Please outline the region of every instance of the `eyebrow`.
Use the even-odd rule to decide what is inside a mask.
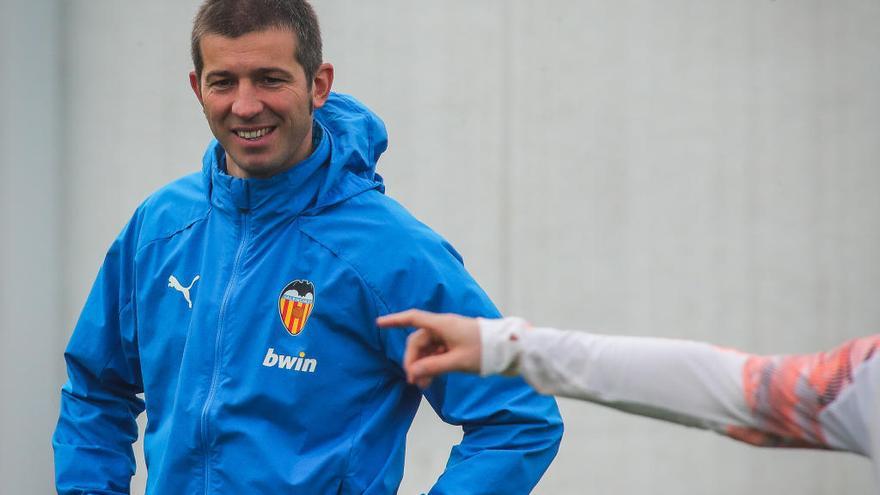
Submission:
[[[289,72],[281,68],[275,67],[267,67],[263,68],[258,68],[250,73],[258,76],[262,75],[273,74],[279,74],[291,79],[293,79],[293,75]],[[205,80],[220,78],[234,78],[237,76],[233,72],[224,70],[217,70],[206,73]]]

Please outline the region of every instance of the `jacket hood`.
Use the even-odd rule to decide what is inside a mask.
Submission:
[[[311,155],[288,170],[269,178],[254,178],[244,179],[231,176],[226,172],[226,152],[216,139],[212,140],[203,157],[203,176],[211,205],[221,209],[232,209],[278,213],[306,214],[331,206],[365,191],[375,189],[384,192],[383,179],[375,171],[378,160],[387,147],[387,134],[383,120],[353,97],[332,92],[325,105],[314,112],[314,149]]]

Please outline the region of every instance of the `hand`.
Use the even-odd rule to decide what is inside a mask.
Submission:
[[[425,389],[436,375],[452,371],[460,371],[478,373],[481,365],[481,339],[479,325],[476,319],[450,314],[439,314],[416,310],[410,310],[388,315],[378,318],[377,322],[380,327],[417,327],[416,331],[408,336],[403,365],[407,375],[407,381]]]

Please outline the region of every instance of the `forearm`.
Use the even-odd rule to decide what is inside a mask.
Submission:
[[[444,377],[428,391],[430,400],[436,404],[436,398],[430,393],[436,390],[444,395],[444,404],[438,410],[445,422],[462,426],[464,434],[461,443],[453,447],[443,474],[431,490],[430,494],[527,494],[531,491],[557,453],[563,428],[555,401],[537,394],[520,379],[498,377],[483,379],[473,375],[453,374]]]
[[[130,480],[135,470],[135,465],[132,444],[137,438],[136,418],[144,409],[143,401],[136,396],[134,390],[123,390],[117,385],[111,386],[79,365],[69,363],[69,380],[62,389],[60,415],[52,440],[55,456],[56,483],[58,492],[64,494],[97,493],[128,493]]]
[[[741,354],[722,351],[707,344],[651,338],[615,337],[543,328],[529,328],[526,322],[516,319],[481,320],[483,347],[483,374],[498,373],[519,374],[540,392],[596,402],[632,412],[690,425],[718,430],[727,424],[749,425],[749,411],[742,397],[741,370],[746,358]]]
[[[755,445],[831,448],[863,453],[867,451],[856,435],[849,434],[846,427],[860,423],[858,418],[844,422],[828,419],[831,414],[839,414],[841,393],[852,381],[853,371],[870,357],[879,340],[876,336],[849,342],[830,352],[796,356],[766,357],[746,354],[696,342],[651,338],[607,336],[529,327],[522,319],[480,320],[483,346],[483,374],[499,373],[520,374],[539,391],[596,402],[630,412],[709,429]]]

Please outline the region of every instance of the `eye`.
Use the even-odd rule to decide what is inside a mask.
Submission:
[[[209,87],[215,90],[220,90],[227,89],[233,86],[234,82],[230,79],[217,79],[209,83]]]
[[[272,87],[273,86],[278,86],[284,83],[286,81],[284,80],[279,78],[267,76],[266,76],[262,78],[262,82],[264,85]]]

